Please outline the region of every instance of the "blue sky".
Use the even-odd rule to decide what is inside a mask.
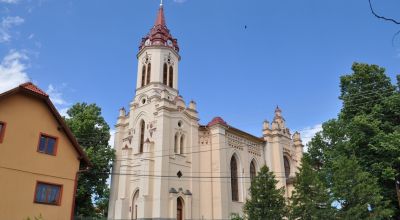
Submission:
[[[192,99],[196,101],[202,124],[206,124],[215,116],[221,116],[231,125],[257,135],[261,135],[262,122],[265,118],[271,121],[276,104],[280,106],[291,130],[302,130],[307,137],[317,130],[322,122],[335,117],[340,110],[339,91],[339,76],[351,72],[351,66],[354,61],[381,65],[393,79],[400,73],[400,36],[392,42],[393,35],[400,30],[400,26],[372,17],[367,0],[333,0],[329,1],[313,0],[290,1],[286,0],[190,0],[182,1],[164,0],[167,24],[174,37],[178,38],[182,59],[180,63],[180,93],[188,103]],[[0,0],[0,90],[4,90],[30,79],[49,93],[56,105],[62,112],[76,102],[96,103],[102,108],[105,119],[113,127],[120,107],[127,106],[134,96],[138,46],[141,38],[147,33],[154,23],[159,1],[152,0]],[[400,2],[396,0],[375,1],[374,5],[377,12],[388,17],[399,19]]]

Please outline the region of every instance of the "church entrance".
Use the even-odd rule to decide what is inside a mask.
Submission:
[[[181,197],[180,196],[177,200],[177,220],[183,220],[183,202]]]

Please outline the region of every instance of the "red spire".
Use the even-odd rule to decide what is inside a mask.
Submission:
[[[157,18],[155,24],[155,26],[159,25],[166,26],[165,18],[164,13],[163,6],[161,3],[158,11]]]
[[[171,48],[177,52],[179,52],[179,48],[178,44],[177,39],[173,37],[170,33],[169,29],[167,28],[165,19],[163,6],[161,2],[157,15],[157,18],[154,25],[150,31],[150,33],[142,39],[141,43],[139,47],[139,50],[141,50],[145,47],[150,46],[160,46],[167,47]]]

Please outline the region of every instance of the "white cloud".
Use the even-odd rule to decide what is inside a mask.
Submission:
[[[70,118],[69,117],[67,113],[68,109],[69,110],[68,106],[67,108],[58,109],[58,111],[60,114],[62,116],[66,118]]]
[[[0,3],[4,3],[15,4],[19,2],[19,0],[0,0]]]
[[[0,26],[0,43],[4,42],[8,42],[11,40],[11,36],[10,29],[14,26],[16,26],[22,24],[24,21],[24,19],[18,16],[11,17],[13,16],[6,16],[8,17],[3,17]]]
[[[17,86],[25,82],[30,81],[27,72],[26,74],[27,65],[25,62],[29,59],[25,53],[13,50],[11,50],[3,59],[0,64],[0,93],[4,92]]]
[[[62,96],[63,96],[63,94],[51,84],[50,84],[47,89],[46,92],[49,96],[52,102],[56,105],[68,105],[69,103],[64,100]]]
[[[317,132],[322,131],[322,124],[318,124],[313,126],[304,128],[303,129],[299,131],[301,135],[302,140],[304,145],[306,146],[304,150],[307,151],[307,145],[315,135]]]
[[[108,142],[111,147],[114,148],[114,142],[115,134],[115,130],[110,130],[110,137],[109,142]]]

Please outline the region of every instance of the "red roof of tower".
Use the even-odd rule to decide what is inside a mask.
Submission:
[[[179,48],[178,44],[177,39],[173,37],[170,33],[169,29],[167,28],[166,23],[164,12],[163,5],[160,5],[157,15],[157,17],[154,25],[148,34],[144,37],[143,37],[139,47],[139,50],[141,50],[145,47],[150,46],[163,46],[168,47],[173,49],[174,51],[179,52]]]

